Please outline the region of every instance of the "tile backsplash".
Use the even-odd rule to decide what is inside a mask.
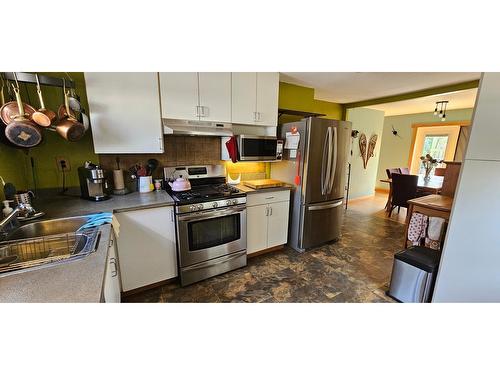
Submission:
[[[162,177],[162,167],[193,165],[208,165],[221,163],[221,141],[219,137],[194,136],[164,136],[164,148],[165,152],[161,154],[103,154],[99,155],[100,164],[106,170],[111,170],[116,169],[116,157],[120,157],[120,168],[127,170],[136,163],[140,163],[145,164],[148,159],[156,159],[160,162],[157,170],[154,174],[155,177]]]

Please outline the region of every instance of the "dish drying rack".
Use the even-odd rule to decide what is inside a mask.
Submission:
[[[7,258],[11,259],[0,265],[0,273],[2,273],[60,261],[66,260],[72,258],[84,256],[91,252],[86,250],[89,244],[93,244],[100,232],[95,230],[85,230],[85,231],[43,236],[34,238],[5,241],[0,244],[0,263]]]

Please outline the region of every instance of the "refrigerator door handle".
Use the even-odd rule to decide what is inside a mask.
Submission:
[[[327,149],[328,137],[326,134],[323,146],[323,150],[321,168],[321,194],[325,196],[326,190],[325,190],[326,170],[326,166],[325,161],[327,157]]]
[[[332,165],[330,173],[330,178],[328,186],[328,192],[326,193],[330,194],[332,190],[334,182],[336,170],[338,151],[338,145],[337,128],[333,126],[333,139],[332,143],[333,151],[333,158]]]
[[[325,139],[323,153],[321,183],[321,187],[322,195],[327,195],[329,186],[331,171],[332,147],[332,129],[333,128],[329,127]],[[326,159],[326,169],[325,166],[325,157]]]
[[[341,200],[334,203],[322,205],[309,206],[308,209],[309,211],[313,211],[330,209],[338,207],[342,205],[343,203],[343,201]]]

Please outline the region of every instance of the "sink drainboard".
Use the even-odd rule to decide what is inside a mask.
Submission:
[[[0,273],[23,269],[50,263],[66,260],[72,258],[85,256],[94,251],[99,231],[94,229],[85,231],[60,234],[33,238],[8,241],[0,243]]]

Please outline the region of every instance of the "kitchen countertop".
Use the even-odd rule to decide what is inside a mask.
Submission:
[[[98,247],[96,251],[83,258],[11,274],[0,275],[0,302],[101,302],[101,297],[109,243],[112,229],[110,223],[100,227],[101,235]],[[40,193],[38,198],[33,201],[33,205],[37,210],[47,212],[40,220],[76,216],[100,212],[119,212],[140,209],[173,205],[173,201],[166,191],[146,193],[132,193],[121,196],[113,196],[109,200],[101,202],[94,202],[83,200],[75,193],[71,195],[61,195]]]
[[[41,194],[38,198],[33,201],[33,205],[37,211],[42,211],[47,214],[41,219],[50,218],[57,218],[83,215],[100,212],[121,212],[139,209],[150,208],[173,205],[174,201],[167,192],[163,191],[157,192],[153,192],[147,193],[141,193],[135,192],[125,195],[112,195],[112,198],[101,202],[95,202],[82,199],[76,191],[66,195],[49,194],[51,195]]]
[[[280,191],[289,190],[293,190],[295,186],[288,184],[283,185],[285,186],[268,188],[258,189],[254,189],[249,187],[242,184],[239,184],[235,186],[235,187],[244,192],[248,194],[262,193],[267,192]]]
[[[100,226],[101,235],[98,247],[96,251],[83,258],[55,264],[42,268],[23,271],[17,273],[0,276],[0,302],[4,303],[13,302],[100,302],[102,293],[104,276],[109,242],[112,229],[110,223]]]

